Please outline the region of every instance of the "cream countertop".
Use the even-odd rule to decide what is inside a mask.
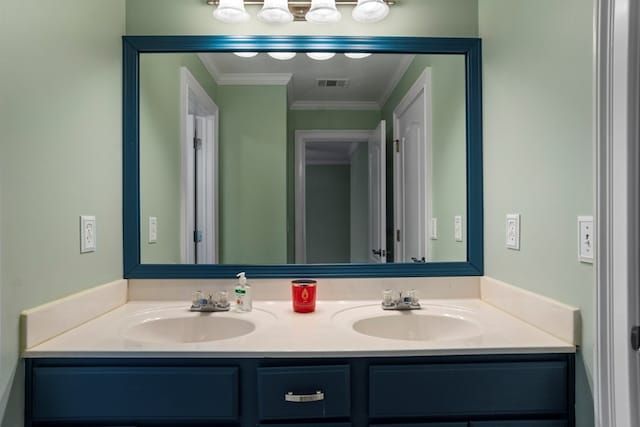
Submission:
[[[293,313],[290,301],[254,301],[254,311],[247,313],[226,312],[202,314],[188,312],[188,301],[131,301],[79,326],[24,351],[23,356],[28,358],[45,357],[324,357],[459,355],[484,354],[553,353],[575,353],[575,346],[507,313],[480,299],[421,299],[423,308],[419,314],[451,316],[466,320],[480,332],[457,339],[438,339],[426,341],[402,340],[372,337],[354,331],[351,325],[362,318],[381,315],[417,315],[413,313],[388,312],[381,309],[378,301],[370,300],[318,301],[316,312],[307,314]],[[162,342],[127,338],[127,330],[133,325],[159,318],[170,317],[192,317],[196,316],[229,317],[252,321],[256,327],[252,332],[242,336],[220,340],[190,343]]]

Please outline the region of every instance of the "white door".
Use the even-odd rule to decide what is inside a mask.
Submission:
[[[383,119],[372,133],[368,141],[369,175],[369,237],[370,249],[369,258],[371,263],[386,263],[386,186],[385,153],[386,123]]]
[[[394,112],[394,240],[394,262],[425,262],[429,260],[428,244],[429,240],[427,223],[429,223],[431,214],[431,200],[430,167],[431,163],[430,142],[430,74],[428,68],[405,96]]]

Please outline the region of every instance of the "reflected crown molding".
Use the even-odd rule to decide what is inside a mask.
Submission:
[[[379,106],[384,106],[388,99],[391,95],[394,89],[400,81],[404,75],[408,68],[415,58],[416,55],[407,55],[400,58],[399,65],[394,74],[390,78],[384,91],[378,102]]]
[[[199,58],[209,73],[218,85],[279,85],[286,86],[290,84],[293,74],[289,73],[222,73],[213,62],[206,55],[198,54]]]
[[[381,110],[381,106],[379,103],[371,101],[296,101],[291,104],[290,110],[366,110],[377,111]]]

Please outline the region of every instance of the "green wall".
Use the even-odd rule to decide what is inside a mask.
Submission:
[[[351,192],[350,203],[351,220],[350,231],[350,243],[351,251],[350,260],[354,263],[362,263],[369,262],[370,249],[372,249],[369,243],[369,155],[368,144],[360,142],[351,157],[350,192]]]
[[[199,59],[196,54],[142,54],[140,58],[140,168],[141,206],[141,263],[181,263],[181,190],[180,101],[181,92],[180,83],[181,67],[186,67],[216,103],[217,85]],[[156,243],[148,244],[148,216],[158,217],[158,238]]]
[[[58,0],[51,2],[28,0],[1,0],[0,8],[0,153],[0,424],[4,427],[23,426],[23,369],[19,357],[19,314],[22,310],[122,277],[121,104],[121,37],[125,28],[125,5],[123,0]],[[96,215],[97,252],[84,254],[79,252],[79,215]]]
[[[592,266],[577,261],[577,215],[591,214],[594,203],[592,143],[593,93],[593,5],[591,1],[571,0],[560,2],[552,0],[481,0],[479,19],[483,42],[485,265],[486,275],[579,307],[582,315],[582,343],[577,360],[577,389],[578,427],[593,426],[593,405],[590,386],[593,368],[594,283]],[[521,251],[505,249],[505,215],[509,213],[521,213]]]
[[[308,263],[348,263],[350,259],[350,165],[306,165],[306,204],[305,208],[306,220],[306,258]]]
[[[285,264],[287,254],[286,225],[287,127],[287,95],[285,86],[219,86],[220,130],[219,154],[220,158],[220,263]]]
[[[463,242],[456,242],[454,238],[454,215],[462,215],[464,220],[466,216],[466,148],[465,71],[464,57],[460,55],[419,55],[414,59],[386,102],[382,110],[382,116],[387,122],[387,151],[388,163],[393,157],[392,143],[393,139],[393,112],[411,87],[428,66],[431,70],[432,94],[432,216],[438,219],[438,240],[430,240],[431,261],[457,261],[466,260],[466,227],[463,227]],[[387,172],[387,212],[388,222],[393,220],[393,198],[392,189],[393,171],[390,167]]]

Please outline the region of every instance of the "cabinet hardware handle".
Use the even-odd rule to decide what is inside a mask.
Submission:
[[[313,394],[295,394],[291,392],[286,393],[284,397],[285,401],[302,403],[307,402],[312,402],[324,400],[324,393],[321,391],[317,391]]]

